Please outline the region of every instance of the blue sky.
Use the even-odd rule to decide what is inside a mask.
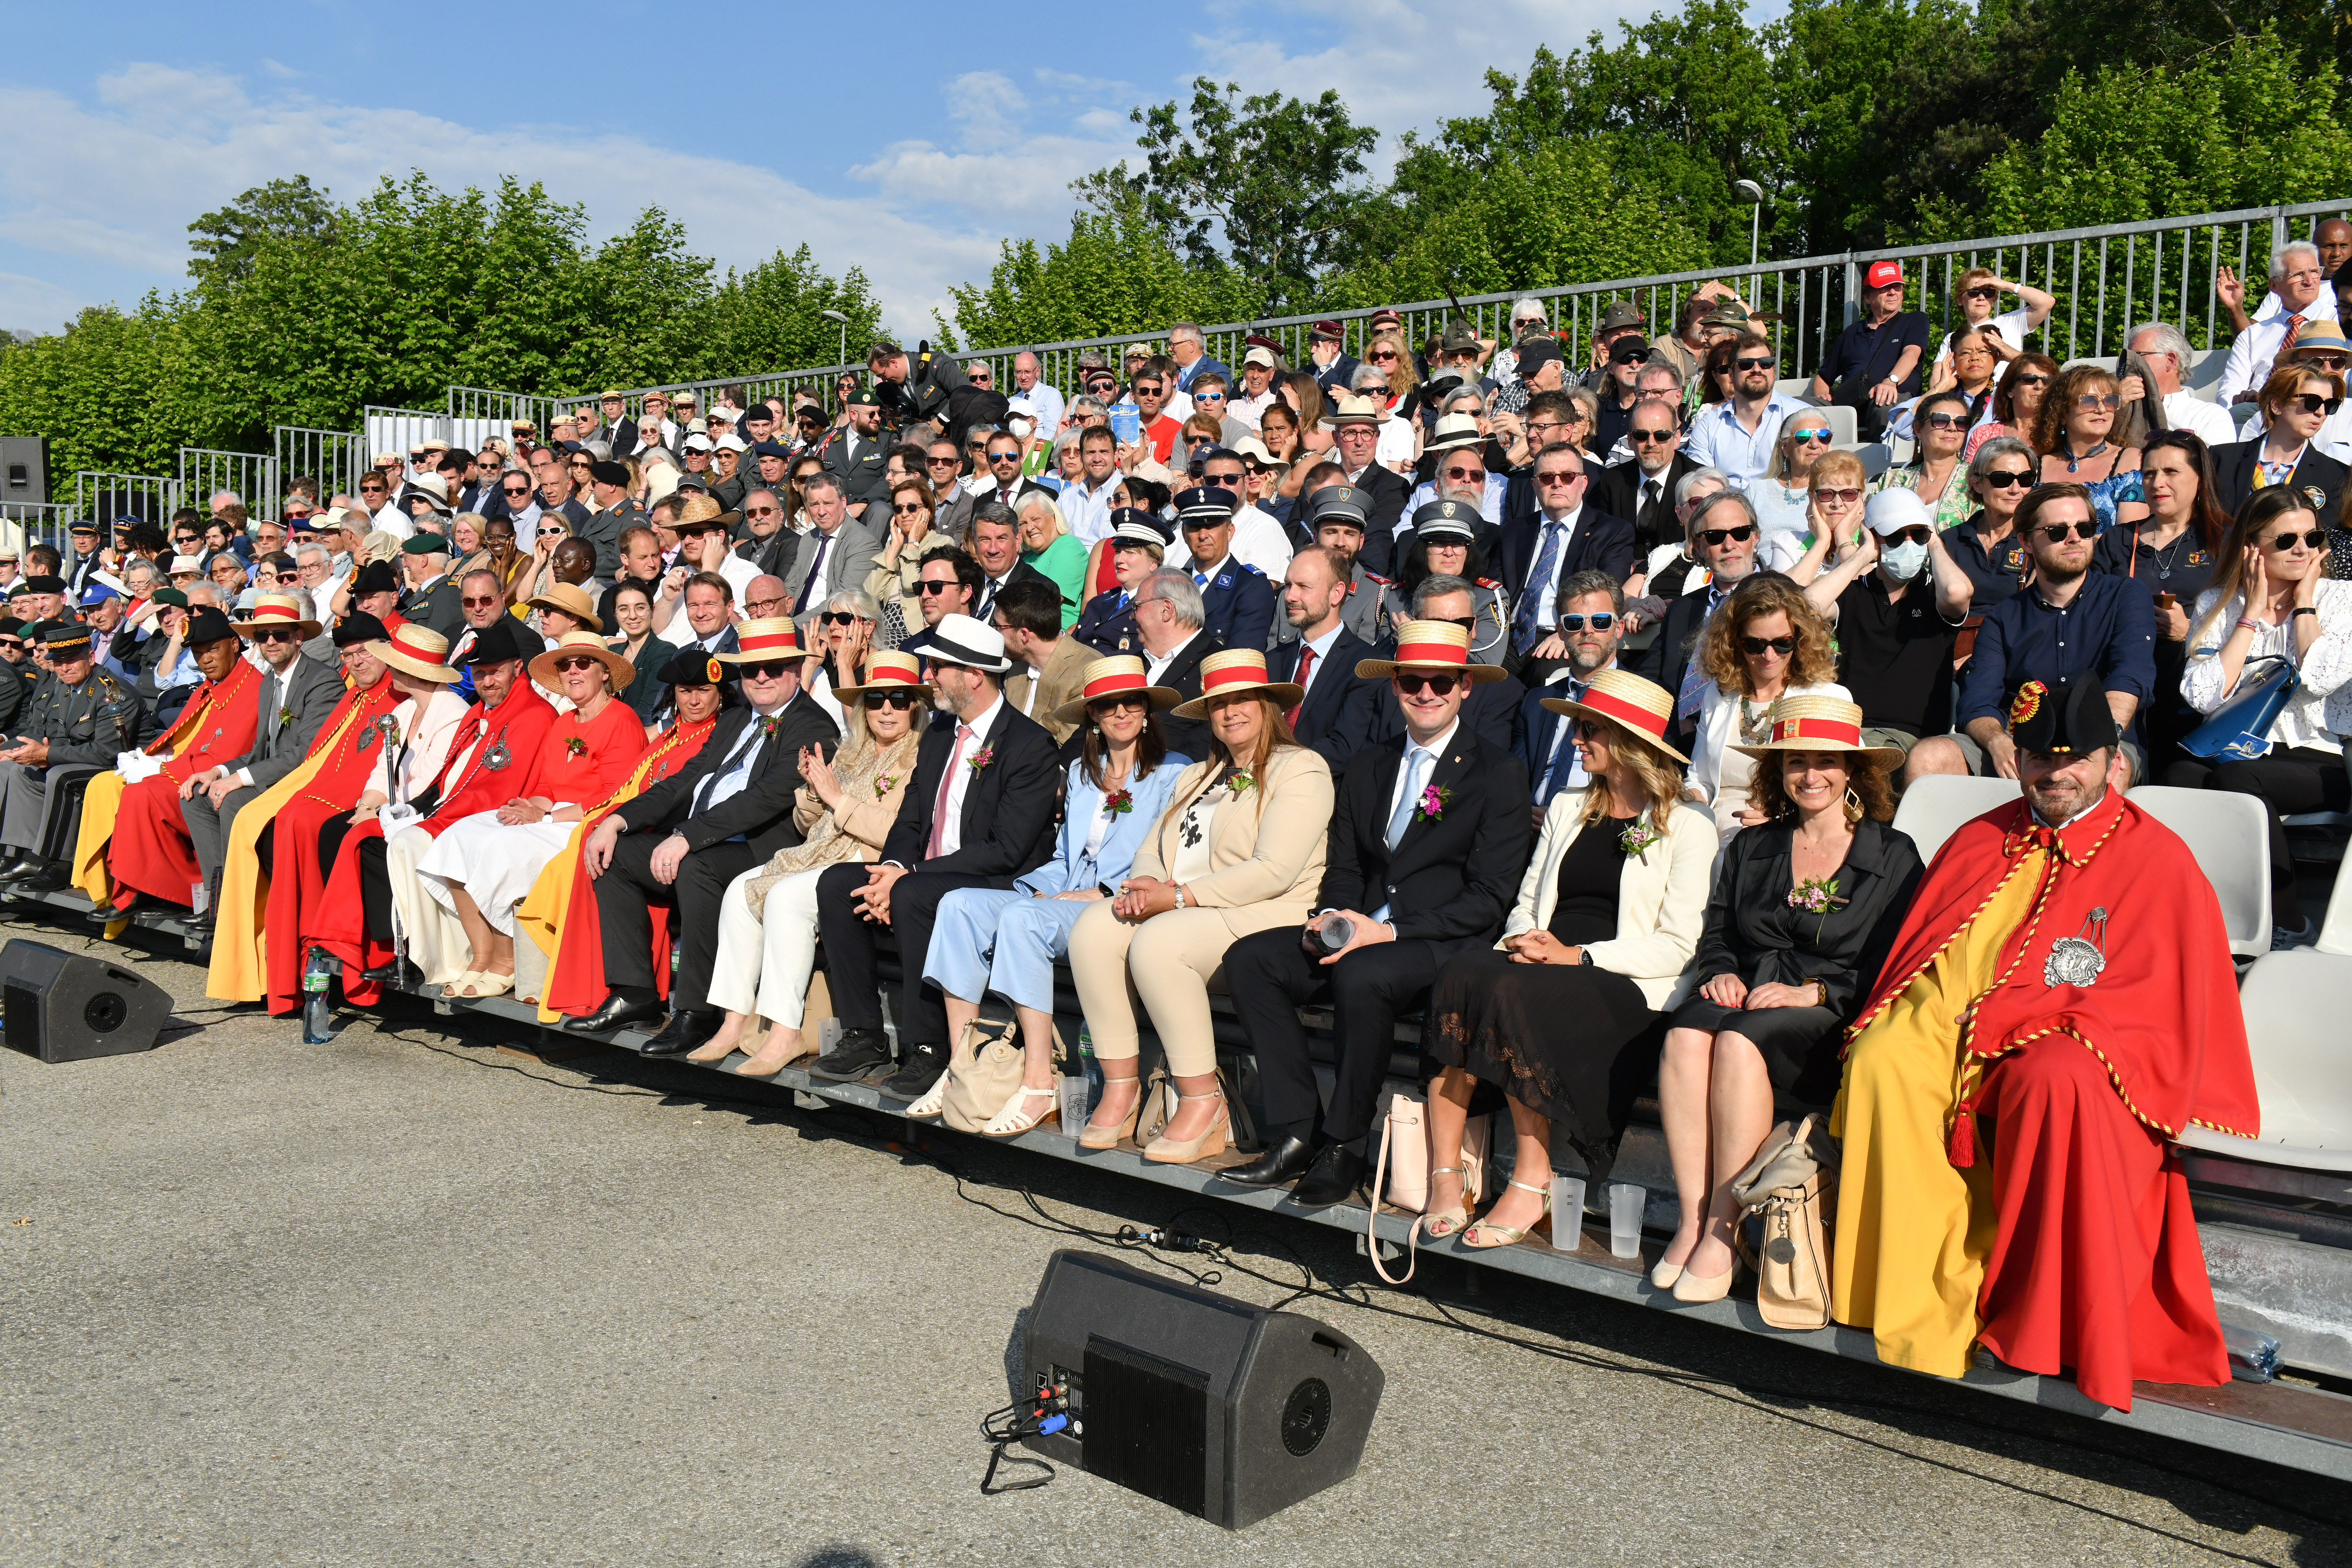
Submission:
[[[184,283],[188,221],[268,178],[305,173],[341,197],[417,167],[446,187],[489,184],[509,172],[585,205],[600,236],[656,204],[685,224],[695,249],[740,267],[805,241],[830,272],[863,266],[895,326],[919,331],[952,283],[983,278],[1003,237],[1066,234],[1069,181],[1132,150],[1131,106],[1186,96],[1197,73],[1309,97],[1331,86],[1384,135],[1383,161],[1400,132],[1484,107],[1486,67],[1520,73],[1538,43],[1573,48],[1594,28],[1654,8],[1647,0],[1496,0],[1478,7],[1425,0],[1217,0],[1181,6],[1034,4],[1022,6],[399,6],[223,1],[211,6],[23,7],[13,16],[0,116],[12,145],[0,164],[0,327],[52,331],[78,308]]]

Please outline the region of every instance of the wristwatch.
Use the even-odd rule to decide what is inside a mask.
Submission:
[[[1176,884],[1173,889],[1173,909],[1181,910],[1186,907],[1186,892],[1181,884]]]
[[[1589,947],[1581,947],[1580,951],[1579,963],[1582,966],[1594,966],[1594,962],[1591,955]]]

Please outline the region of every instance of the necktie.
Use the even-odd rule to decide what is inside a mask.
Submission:
[[[1195,571],[1194,579],[1197,585],[1205,587],[1209,580],[1208,573],[1202,571]]]
[[[719,767],[705,778],[697,789],[690,815],[698,814],[709,808],[710,797],[719,784],[735,772],[747,752],[765,734],[762,720],[755,713],[734,749]]]
[[[2287,328],[2278,351],[2278,357],[2283,357],[2293,350],[2298,338],[2301,326],[2305,324],[2306,318],[2299,313],[2287,316]]]
[[[1521,601],[1515,617],[1515,642],[1518,652],[1524,655],[1540,640],[1539,603],[1555,571],[1565,526],[1555,520],[1547,520],[1538,555],[1522,588]]]
[[[1651,509],[1654,509],[1660,502],[1662,498],[1662,486],[1659,480],[1651,479],[1644,482],[1642,510],[1645,512]]]
[[[956,732],[956,742],[947,766],[943,773],[935,802],[933,821],[927,858],[935,858],[941,854],[950,794],[957,777],[957,769],[962,764],[966,744],[973,733],[968,725],[958,723]]]
[[[1414,809],[1418,805],[1433,758],[1431,753],[1417,745],[1409,750],[1405,762],[1405,781],[1387,826],[1387,845],[1393,853],[1411,823]]]
[[[1302,645],[1298,667],[1294,679],[1302,689],[1301,701],[1291,708],[1286,715],[1286,721],[1296,728],[1303,704],[1304,692],[1316,659],[1316,650],[1309,645]]]
[[[1694,638],[1693,653],[1677,693],[1675,718],[1680,721],[1696,714],[1701,703],[1705,688],[1710,681],[1702,663],[1696,656],[1696,642]],[[1708,618],[1723,597],[1720,590],[1710,586],[1708,593]],[[1703,617],[1698,636],[1703,638],[1706,621]]]
[[[1536,804],[1547,806],[1553,797],[1573,783],[1580,760],[1572,740],[1574,720],[1565,715],[1556,717],[1558,728],[1553,732],[1553,745],[1538,784]],[[1585,690],[1585,683],[1571,677],[1563,683],[1567,700],[1581,701]]]
[[[273,672],[266,683],[264,695],[265,739],[268,745],[273,746],[280,729],[279,713],[285,703],[285,679]]]
[[[801,593],[795,601],[793,614],[797,616],[806,612],[811,596],[816,593],[821,580],[824,557],[833,535],[819,532],[816,554],[813,558]]]

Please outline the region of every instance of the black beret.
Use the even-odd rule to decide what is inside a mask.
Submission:
[[[360,612],[352,612],[345,616],[333,632],[332,638],[335,647],[341,648],[362,643],[386,640],[388,633],[382,621],[373,616]]]
[[[183,641],[184,646],[194,647],[225,639],[236,639],[237,635],[233,625],[221,610],[209,605],[193,608]]]
[[[64,577],[53,574],[32,574],[22,579],[26,592],[61,595],[67,590]]]
[[[389,562],[370,562],[361,567],[353,582],[352,592],[355,596],[384,592],[398,592],[399,584]]]
[[[630,472],[623,463],[608,460],[600,460],[590,464],[590,478],[595,482],[625,488],[630,482]]]

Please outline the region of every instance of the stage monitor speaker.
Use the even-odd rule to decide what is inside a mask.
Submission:
[[[122,968],[100,959],[24,940],[12,940],[0,949],[0,1033],[8,1047],[51,1063],[153,1049],[173,1012],[172,997],[163,988]]]
[[[1066,1431],[1026,1439],[1041,1454],[1229,1528],[1239,1529],[1354,1475],[1383,1388],[1384,1375],[1368,1352],[1336,1329],[1300,1315],[1254,1308],[1104,1256],[1064,1249],[1053,1254],[1024,1327],[1024,1395],[1047,1384],[1069,1390],[1071,1424]]]

